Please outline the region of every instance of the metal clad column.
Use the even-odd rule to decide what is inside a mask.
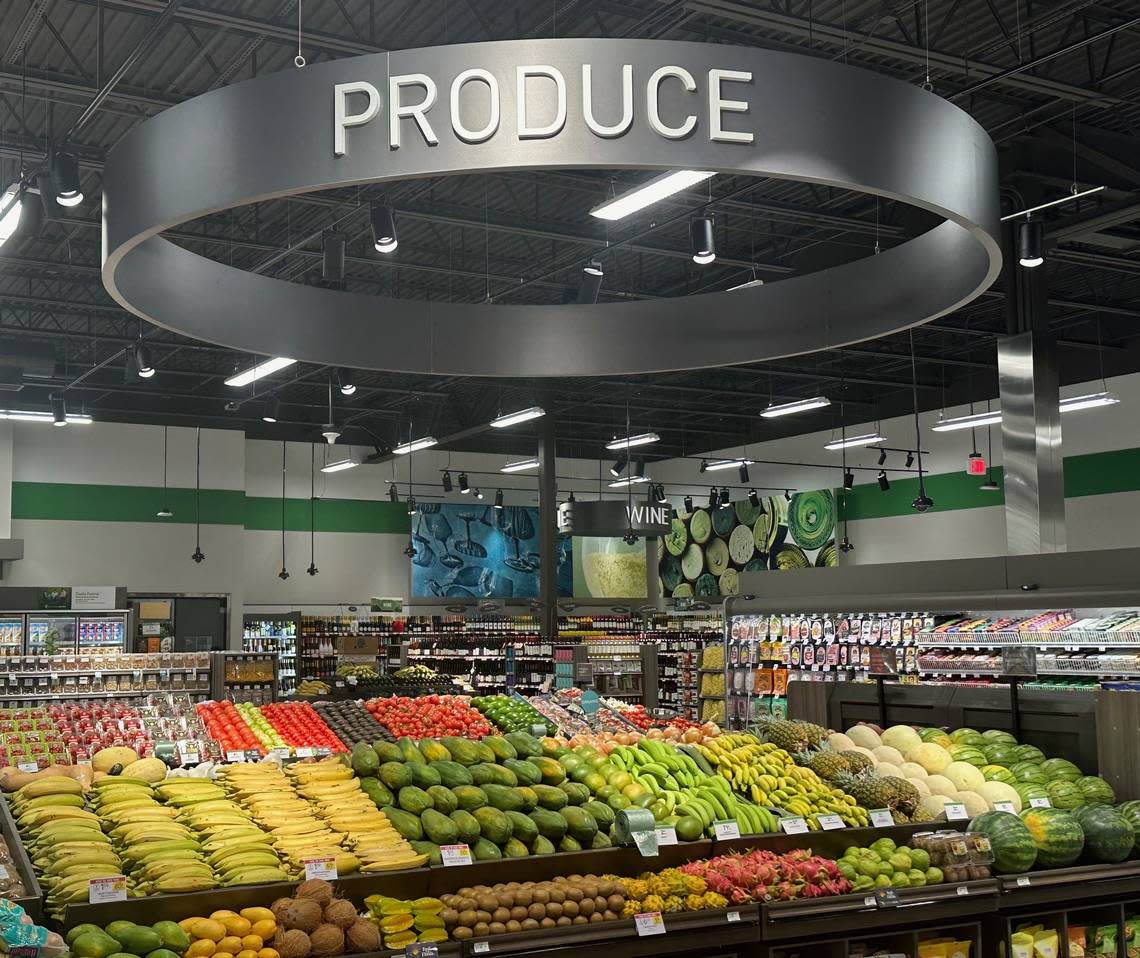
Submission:
[[[557,557],[556,540],[558,523],[555,426],[553,415],[545,415],[539,421],[539,450],[540,470],[539,477],[540,573],[541,635],[550,642],[557,640]]]
[[[1040,330],[1006,337],[998,340],[998,360],[1002,429],[1005,508],[1008,555],[1066,551],[1065,513],[1061,427],[1059,408],[1059,387],[1055,343],[1048,333]]]

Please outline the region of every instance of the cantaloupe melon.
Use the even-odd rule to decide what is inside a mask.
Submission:
[[[910,749],[921,743],[921,739],[918,733],[913,727],[905,725],[896,725],[885,730],[881,737],[882,744],[897,749],[900,753],[904,754]]]
[[[987,802],[981,795],[976,792],[968,790],[963,790],[955,797],[955,801],[964,805],[971,819],[984,813],[990,809]]]
[[[930,788],[928,787],[926,778],[916,778],[908,778],[907,780],[916,790],[922,798],[928,797],[931,793]]]
[[[958,791],[968,791],[976,793],[985,780],[983,774],[974,766],[961,761],[952,762],[943,769],[941,774],[950,780]]]
[[[927,777],[926,783],[932,795],[952,795],[958,791],[952,781],[942,775],[934,774]]]
[[[927,770],[921,765],[912,761],[906,761],[900,768],[903,777],[908,779],[913,778],[920,778],[925,779],[928,774]]]
[[[940,821],[945,820],[945,808],[946,798],[939,795],[931,795],[921,799],[913,816],[914,820],[919,822]]]
[[[826,741],[831,750],[837,753],[846,750],[850,750],[855,748],[855,744],[846,734],[839,732],[832,732],[827,736]]]
[[[900,752],[892,746],[885,745],[881,745],[872,749],[875,756],[881,764],[885,762],[897,767],[902,765],[905,760]]]
[[[897,777],[905,777],[902,773],[901,768],[889,762],[879,762],[876,768],[876,773],[882,777],[892,776]]]
[[[922,766],[930,774],[941,774],[952,760],[948,751],[940,746],[932,743],[922,743],[905,754],[907,760]]]
[[[846,735],[858,746],[873,750],[882,744],[881,740],[878,734],[868,726],[864,725],[857,725],[847,730]]]
[[[985,781],[976,791],[987,803],[992,811],[996,802],[1009,802],[1013,807],[1014,812],[1020,812],[1022,808],[1022,800],[1017,791],[1011,786],[1002,781]]]

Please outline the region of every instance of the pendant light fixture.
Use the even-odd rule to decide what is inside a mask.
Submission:
[[[54,150],[50,159],[51,182],[55,191],[56,200],[61,206],[72,207],[79,205],[84,198],[80,183],[80,174],[77,156],[65,150]]]
[[[374,249],[381,253],[390,253],[398,247],[398,241],[394,213],[391,207],[372,205],[370,213],[370,222]]]
[[[714,221],[712,216],[704,215],[693,218],[690,222],[690,231],[692,258],[694,263],[701,265],[708,265],[715,261],[716,257],[714,231]]]
[[[200,564],[206,558],[200,547],[200,500],[201,482],[200,477],[201,455],[201,427],[196,427],[196,481],[195,514],[196,536],[196,548],[191,557],[195,562]]]
[[[1043,262],[1043,223],[1040,219],[1036,220],[1028,218],[1018,226],[1018,249],[1019,265],[1025,268],[1034,268],[1040,266]]]
[[[285,524],[286,502],[285,496],[286,490],[286,462],[287,444],[283,440],[282,445],[281,494],[281,551],[282,567],[277,577],[284,581],[291,577],[286,567],[286,545]]]
[[[466,495],[470,493],[470,488],[467,474],[464,472],[460,472],[458,476],[458,485],[460,494]]]
[[[844,446],[841,465],[843,472],[843,488],[839,494],[839,503],[843,516],[843,536],[838,548],[841,553],[847,554],[854,550],[854,546],[851,542],[848,535],[847,508],[847,499],[854,482],[854,475],[848,470],[846,460],[846,448]],[[841,436],[845,436],[844,410],[842,403],[840,407],[841,429]],[[842,387],[845,393],[845,380]]]
[[[396,483],[393,479],[389,485],[388,496],[389,494],[389,500],[394,503],[399,501],[398,488]]]
[[[140,378],[148,379],[155,376],[156,370],[151,359],[150,352],[143,341],[140,334],[140,337],[131,348],[135,370]]]
[[[909,334],[911,355],[912,379],[912,394],[916,435],[916,453],[919,476],[918,480],[919,488],[919,495],[911,502],[912,508],[921,513],[930,510],[934,505],[934,501],[927,493],[925,489],[922,455],[922,446],[919,415],[916,362],[913,334],[913,329]]]
[[[717,489],[715,486],[711,486],[709,491],[708,508],[712,510],[717,508],[719,501],[719,494]]]
[[[345,367],[341,367],[337,373],[337,378],[340,391],[343,396],[352,396],[356,391],[355,380],[352,371]]]
[[[61,395],[52,395],[50,398],[50,403],[52,410],[53,425],[57,427],[65,427],[68,423],[67,418],[65,398]]]
[[[693,500],[691,495],[686,495],[683,500],[683,504],[686,514],[692,514],[693,510]]]
[[[172,518],[174,514],[168,504],[167,484],[168,466],[168,427],[164,426],[163,429],[163,504],[160,510],[156,513],[156,517],[164,519]]]
[[[322,238],[322,285],[329,289],[343,290],[345,286],[344,278],[345,270],[345,258],[346,238],[344,234],[334,230],[325,233]]]
[[[315,504],[316,500],[315,491],[315,455],[316,445],[311,443],[311,479],[310,502],[310,535],[311,561],[306,573],[311,577],[315,577],[319,571],[315,563]]]
[[[504,507],[504,494],[502,489],[497,489],[494,502],[494,508],[501,511]]]
[[[578,291],[577,302],[581,304],[592,305],[597,303],[604,276],[604,270],[601,262],[592,259],[583,269],[582,281]]]

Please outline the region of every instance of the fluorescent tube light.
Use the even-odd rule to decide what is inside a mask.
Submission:
[[[431,447],[437,444],[437,439],[430,436],[426,436],[407,443],[401,444],[393,448],[392,453],[399,455],[403,455]]]
[[[518,424],[527,421],[543,417],[545,413],[544,409],[538,406],[533,406],[528,408],[500,416],[491,422],[490,426],[496,428],[504,428]]]
[[[0,410],[0,420],[47,423],[52,424],[56,421],[53,412],[26,410]],[[91,415],[66,413],[66,424],[80,425],[91,424],[93,421]]]
[[[232,387],[243,387],[294,364],[296,360],[289,358],[278,357],[264,361],[225,380],[225,385]]]
[[[1060,412],[1067,412],[1118,404],[1120,400],[1113,393],[1106,391],[1096,393],[1060,399]]]
[[[649,477],[641,475],[635,475],[618,479],[607,484],[611,488],[621,488],[650,481]]]
[[[504,473],[514,473],[540,468],[540,463],[538,458],[532,458],[508,463],[501,467],[500,471]]]
[[[830,400],[825,397],[814,397],[780,404],[770,404],[760,415],[765,418],[774,418],[826,407],[830,405]]]
[[[942,418],[931,427],[932,431],[939,432],[951,431],[988,426],[1001,423],[1002,415],[1000,410],[989,410],[973,414],[948,418]]]
[[[753,460],[738,458],[733,459],[727,459],[708,462],[705,467],[706,471],[713,471],[729,469],[754,464]]]
[[[352,459],[345,459],[329,463],[321,467],[322,473],[333,473],[347,470],[355,467],[359,464]]]
[[[716,172],[684,170],[680,170],[658,176],[644,184],[591,210],[591,215],[601,219],[613,221],[629,216],[668,197],[698,184],[714,176]]]
[[[612,450],[627,449],[632,447],[650,444],[660,440],[659,435],[653,432],[649,432],[625,438],[616,439],[606,444],[606,450]]]
[[[764,285],[764,280],[756,278],[730,287],[725,291],[733,291],[756,287]]]
[[[0,194],[0,247],[9,240],[15,233],[20,223],[23,199],[17,182],[8,187],[3,194]]]
[[[825,444],[824,449],[831,451],[840,450],[847,448],[865,446],[886,441],[879,433],[871,433],[844,439],[833,440]]]

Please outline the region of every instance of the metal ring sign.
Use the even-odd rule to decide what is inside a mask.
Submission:
[[[458,375],[613,375],[750,362],[844,345],[909,327],[954,310],[986,289],[999,272],[997,154],[985,131],[962,110],[918,87],[842,64],[784,53],[720,45],[640,40],[573,39],[495,42],[421,49],[343,59],[254,79],[191,99],[141,124],[112,150],[104,175],[104,284],[120,305],[158,325],[227,347],[333,365]],[[663,300],[558,306],[412,301],[308,287],[236,269],[194,254],[161,237],[162,231],[210,213],[273,198],[362,184],[462,173],[573,169],[701,170],[796,180],[877,194],[930,210],[945,221],[897,247],[844,265],[747,289]]]

